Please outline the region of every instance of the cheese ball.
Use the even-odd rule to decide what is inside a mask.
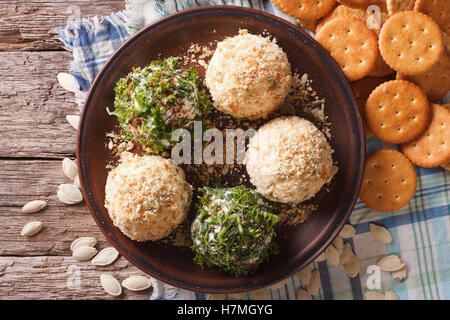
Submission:
[[[155,241],[168,236],[173,229],[185,219],[192,200],[192,187],[186,182],[184,172],[172,160],[163,158],[159,156],[139,156],[124,152],[120,164],[109,172],[105,188],[105,206],[113,223],[127,236],[133,240],[140,241]]]
[[[291,67],[286,54],[275,42],[261,36],[251,34],[241,30],[240,34],[219,42],[206,71],[205,82],[210,91],[215,108],[234,117],[252,119],[265,117],[279,106],[285,99],[289,91],[291,82]]]
[[[333,165],[332,156],[333,151],[322,132],[317,129],[312,123],[305,119],[294,116],[274,119],[258,129],[254,136],[250,139],[245,159],[246,168],[251,180],[257,191],[270,200],[283,203],[298,204],[313,197],[322,187],[326,183],[330,181],[336,171],[336,167]]]

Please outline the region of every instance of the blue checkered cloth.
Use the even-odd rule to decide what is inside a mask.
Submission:
[[[439,167],[429,169],[416,167],[418,184],[415,196],[404,208],[391,213],[380,213],[365,206],[361,201],[357,202],[350,219],[349,223],[355,227],[356,233],[354,237],[344,241],[349,241],[360,262],[361,267],[359,275],[354,278],[349,277],[342,266],[332,266],[326,261],[313,263],[312,267],[319,270],[321,286],[314,299],[364,299],[365,291],[376,291],[382,293],[390,290],[397,294],[400,299],[450,299],[450,252],[449,173]],[[111,14],[100,18],[82,19],[71,25],[64,25],[59,28],[60,39],[73,54],[73,60],[70,72],[78,81],[82,89],[81,96],[88,90],[99,70],[109,57],[125,40],[148,23],[171,13],[189,8],[205,5],[218,5],[225,4],[257,8],[276,15],[296,24],[294,19],[275,8],[269,1],[241,0],[173,0],[169,1],[147,0],[129,0],[125,11]],[[382,257],[391,253],[406,259],[408,275],[404,281],[398,282],[393,279],[391,273],[380,272],[378,285],[374,287],[371,281],[372,267]],[[154,279],[153,299],[205,299],[206,295],[175,288]],[[297,299],[297,289],[306,286],[296,274],[278,288],[265,288],[267,299]],[[386,245],[374,241],[369,232],[369,222],[387,227],[394,240]],[[368,138],[368,153],[383,149],[397,149],[397,146],[388,145],[375,138]],[[228,295],[226,299],[253,299],[252,292],[239,295]]]

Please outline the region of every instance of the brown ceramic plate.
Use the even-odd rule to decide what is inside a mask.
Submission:
[[[365,145],[361,121],[352,91],[341,70],[323,48],[301,29],[277,17],[257,10],[225,6],[215,6],[192,9],[166,17],[148,26],[135,35],[119,48],[101,70],[90,89],[83,111],[79,130],[77,155],[84,198],[96,222],[107,238],[123,256],[147,273],[172,285],[202,292],[237,292],[261,288],[277,282],[293,274],[312,261],[333,239],[347,221],[358,195],[363,170]],[[280,248],[280,253],[261,266],[255,274],[238,278],[219,271],[215,268],[203,269],[192,262],[193,254],[190,250],[159,243],[138,243],[124,236],[112,223],[104,206],[104,187],[106,182],[108,153],[105,147],[105,133],[110,132],[117,124],[115,117],[108,116],[105,107],[113,107],[114,93],[113,89],[117,80],[127,74],[132,66],[143,66],[160,57],[175,56],[185,53],[191,43],[206,43],[237,34],[240,28],[246,28],[252,33],[261,34],[265,31],[274,36],[289,58],[293,70],[297,69],[302,73],[308,73],[318,94],[327,100],[326,111],[331,123],[332,145],[335,151],[334,158],[340,164],[332,191],[320,199],[318,208],[305,223],[280,230],[276,240]]]

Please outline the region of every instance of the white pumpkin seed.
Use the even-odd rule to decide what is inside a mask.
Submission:
[[[267,294],[265,289],[259,289],[250,292],[251,297],[256,300],[267,300]]]
[[[82,201],[83,197],[81,191],[77,187],[72,184],[61,184],[58,188],[57,195],[60,201],[64,203],[69,205],[78,203]]]
[[[337,250],[339,253],[340,255],[341,253],[344,245],[343,240],[341,237],[337,236],[333,241],[332,244]]]
[[[327,258],[325,251],[324,251],[320,253],[320,255],[315,258],[314,262],[322,262],[326,260]]]
[[[22,208],[22,212],[27,213],[35,213],[43,209],[46,205],[46,201],[40,200],[32,200],[34,201],[27,202]]]
[[[376,292],[366,292],[365,294],[366,300],[385,300],[385,296],[383,294]]]
[[[77,175],[74,180],[73,184],[78,188],[81,189],[81,182],[80,184],[79,176]]]
[[[80,116],[74,115],[67,115],[66,118],[67,122],[75,129],[78,130],[80,118]]]
[[[350,238],[354,236],[355,232],[355,231],[354,227],[348,224],[346,224],[342,229],[339,234],[340,237],[345,238]]]
[[[206,299],[211,300],[225,300],[225,294],[208,294],[208,298]]]
[[[287,283],[287,279],[286,279],[267,287],[270,289],[277,289],[282,287]]]
[[[352,252],[352,250],[350,242],[346,242],[344,245],[343,249],[340,255],[339,262],[339,264],[346,264],[349,259]]]
[[[71,243],[70,249],[72,252],[76,250],[77,248],[82,247],[93,247],[97,244],[97,240],[95,238],[91,237],[82,237],[75,240]]]
[[[378,262],[377,265],[381,270],[391,272],[400,270],[404,268],[406,264],[404,260],[395,255],[391,255],[385,257]]]
[[[369,226],[370,232],[373,238],[377,241],[383,244],[387,244],[391,242],[392,242],[392,237],[389,231],[385,228],[381,226],[376,225],[372,223]]]
[[[359,273],[360,269],[360,264],[357,257],[356,256],[352,251],[347,261],[344,265],[344,268],[346,272],[351,278],[355,278]]]
[[[299,278],[303,283],[303,284],[307,284],[310,280],[312,272],[311,264],[309,265],[308,265],[299,271],[297,274]]]
[[[339,261],[340,255],[339,251],[332,245],[329,245],[325,251],[327,259],[331,266],[335,266],[339,265]]]
[[[317,293],[320,287],[320,276],[319,269],[318,271],[317,269],[312,272],[310,281],[307,283],[306,288],[308,294],[313,295]]]
[[[392,278],[398,282],[402,282],[407,276],[407,268],[405,267],[400,270],[392,272]]]
[[[122,292],[122,288],[121,285],[117,279],[110,275],[104,274],[103,273],[100,277],[100,281],[103,288],[107,293],[113,296],[120,296]]]
[[[36,234],[41,230],[43,225],[42,222],[38,221],[34,221],[27,223],[23,228],[21,232],[21,236],[31,237],[32,236]]]
[[[127,289],[131,291],[140,291],[145,290],[151,287],[152,283],[150,279],[144,276],[130,276],[128,277],[122,281],[122,286]]]
[[[78,83],[75,77],[70,74],[61,72],[57,74],[57,79],[60,85],[66,90],[72,92],[77,92],[80,88]]]
[[[116,249],[112,247],[109,247],[102,250],[92,259],[91,263],[94,265],[101,266],[105,266],[111,264],[116,260],[119,255],[119,253]]]
[[[86,261],[92,259],[97,253],[97,249],[93,247],[83,246],[81,247],[79,247],[74,250],[72,256],[79,261]]]
[[[396,294],[391,291],[387,291],[385,294],[385,300],[400,300]]]
[[[62,162],[62,168],[64,173],[69,179],[74,180],[76,177],[78,173],[77,165],[76,165],[75,161],[74,161],[69,158],[64,158]]]
[[[313,300],[312,296],[304,289],[300,287],[299,287],[296,292],[297,294],[297,300]]]

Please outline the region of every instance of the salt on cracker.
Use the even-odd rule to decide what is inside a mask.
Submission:
[[[359,19],[346,17],[347,18],[336,18],[326,23],[316,34],[316,39],[331,55],[342,69],[348,80],[353,81],[361,79],[369,73],[374,67],[378,57],[377,36],[373,31],[368,29],[365,23]]]
[[[366,136],[374,136],[374,133],[370,129],[367,124],[365,113],[365,107],[367,99],[371,93],[376,87],[385,82],[391,80],[387,77],[366,77],[362,79],[351,83],[352,88],[355,95],[365,131]]]
[[[401,12],[406,11],[413,11],[416,0],[386,0],[388,14],[391,15]]]
[[[441,57],[437,64],[429,70],[424,73],[418,75],[412,76],[407,76],[397,73],[397,79],[402,79],[407,80],[413,82],[417,85],[424,91],[428,98],[432,102],[437,102],[443,98],[447,93],[450,89],[450,56],[445,53]]]
[[[442,33],[436,23],[429,17],[421,13],[410,11],[398,13],[390,17],[383,25],[379,36],[379,46],[382,57],[391,68],[405,75],[415,75],[425,72],[433,67],[439,60],[444,49],[443,38]]]
[[[393,80],[382,84],[373,90],[366,102],[366,120],[369,127],[378,138],[386,142],[394,144],[404,143],[413,139],[420,135],[427,127],[431,117],[431,110],[426,96],[422,90],[413,83],[403,80]]]
[[[336,4],[336,0],[271,0],[273,4],[277,7],[282,11],[298,19],[305,19],[309,20],[318,19],[326,15]]]
[[[401,145],[402,152],[415,164],[422,167],[431,167],[440,166],[450,160],[450,111],[442,105],[432,104],[432,120],[427,130],[416,139]]]
[[[386,212],[398,210],[408,203],[414,196],[417,184],[417,177],[416,172],[413,166],[406,156],[397,151],[391,150],[381,150],[369,156],[365,163],[365,167],[360,194],[360,199],[369,207],[377,211]]]
[[[421,12],[432,18],[439,26],[441,30],[449,34],[450,34],[450,4],[448,0],[416,0],[414,11]]]

